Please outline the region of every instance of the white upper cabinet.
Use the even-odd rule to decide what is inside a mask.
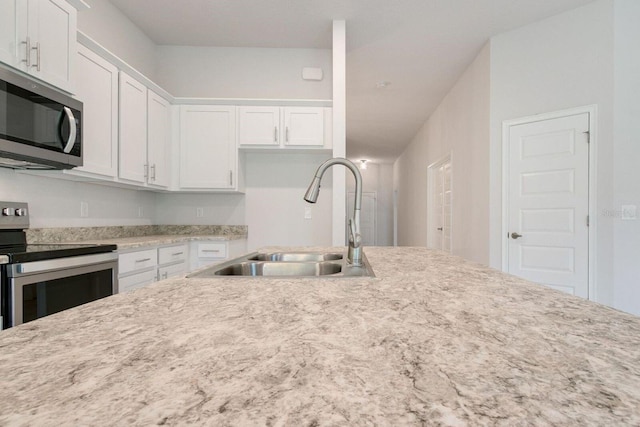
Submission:
[[[77,90],[77,98],[83,102],[83,166],[72,170],[114,178],[118,175],[118,69],[110,63],[82,45],[78,45],[77,65],[78,72],[76,84]]]
[[[230,106],[196,105],[181,106],[180,117],[180,189],[221,190],[238,190],[236,131],[236,107]]]
[[[21,66],[21,61],[26,59],[26,36],[27,32],[26,23],[27,9],[28,3],[23,0],[0,0],[0,61],[10,66],[17,68]]]
[[[121,71],[119,89],[120,106],[119,111],[119,175],[120,180],[137,184],[165,188],[170,184],[168,156],[171,133],[170,124],[171,120],[170,105],[166,100],[129,75]]]
[[[304,107],[287,107],[283,109],[284,111],[284,144],[287,146],[311,146],[322,147],[324,144],[324,112],[323,108]]]
[[[326,125],[331,123],[325,120],[328,108],[316,107],[281,107],[259,106],[240,106],[238,110],[238,143],[240,147],[247,148],[331,148],[330,135],[325,132]]]
[[[247,145],[278,146],[280,143],[280,107],[272,107],[258,106],[254,107],[248,106],[242,106],[238,108],[238,141],[239,145]]]
[[[171,138],[171,128],[170,130],[171,116],[170,105],[168,101],[151,90],[148,90],[147,103],[148,127],[147,161],[148,167],[148,177],[147,181],[149,185],[167,188],[170,183],[170,173],[169,157]]]
[[[77,10],[64,0],[1,0],[0,5],[0,60],[9,65],[68,92],[74,92],[74,64],[76,49]]]
[[[120,101],[119,120],[120,125],[119,140],[119,178],[141,184],[146,182],[148,172],[147,155],[147,87],[124,72],[120,72],[119,97]]]

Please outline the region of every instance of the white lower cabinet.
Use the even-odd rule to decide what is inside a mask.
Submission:
[[[157,273],[155,269],[153,270],[147,271],[140,273],[133,274],[125,277],[120,277],[118,281],[119,293],[121,293],[144,287],[148,285],[157,281]]]
[[[119,254],[119,292],[125,292],[146,286],[159,280],[180,276],[189,272],[189,247],[188,243],[183,243],[166,246],[156,247],[124,251]]]
[[[239,240],[221,241],[192,241],[191,244],[190,270],[192,271],[209,265],[213,265],[232,258],[238,257],[246,252],[246,239],[237,239]]]
[[[156,248],[130,251],[119,254],[118,268],[119,274],[118,282],[119,293],[133,290],[147,285],[157,280],[157,271],[158,257]]]
[[[187,243],[183,244],[165,247],[160,247],[158,250],[158,280],[162,280],[173,277],[177,277],[186,274],[188,271],[189,247]]]

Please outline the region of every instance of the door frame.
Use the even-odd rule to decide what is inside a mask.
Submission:
[[[450,237],[450,253],[453,253],[453,199],[454,190],[453,169],[453,153],[450,152],[427,166],[427,224],[426,247],[432,249],[434,245],[434,239],[433,234],[428,231],[434,229],[434,217],[433,213],[435,197],[435,174],[438,167],[445,163],[450,162],[450,182],[451,200]]]
[[[589,217],[588,238],[588,300],[597,301],[596,270],[597,259],[596,255],[597,217],[597,127],[597,105],[594,104],[514,119],[503,121],[502,126],[502,213],[501,224],[502,272],[508,272],[508,241],[507,237],[509,230],[508,218],[509,194],[509,161],[510,147],[509,140],[510,128],[513,126],[531,123],[586,113],[589,115],[589,128],[588,201],[588,213]]]

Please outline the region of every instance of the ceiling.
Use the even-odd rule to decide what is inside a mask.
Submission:
[[[347,157],[354,159],[369,159],[373,162],[388,163],[396,159],[490,37],[588,3],[594,0],[179,0],[110,0],[158,45],[178,45],[236,47],[331,48],[332,19],[345,19],[347,26]],[[378,89],[376,84],[382,81],[391,82],[386,88]]]

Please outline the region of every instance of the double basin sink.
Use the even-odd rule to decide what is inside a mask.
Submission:
[[[341,253],[309,252],[285,252],[263,253],[255,252],[196,272],[186,277],[193,278],[201,278],[239,276],[259,277],[263,276],[278,277],[350,277],[375,276],[366,258],[363,255],[363,266],[353,266],[348,264]]]

